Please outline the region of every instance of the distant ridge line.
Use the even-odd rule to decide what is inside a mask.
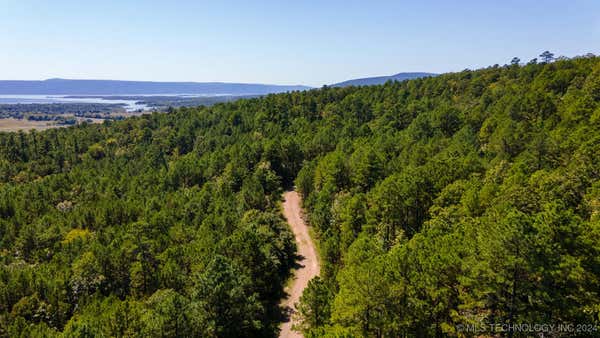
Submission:
[[[0,95],[117,95],[156,94],[200,94],[259,95],[311,89],[311,87],[300,85],[280,85],[244,83],[210,82],[165,82],[143,81],[109,80],[79,80],[54,78],[40,81],[16,80],[0,80]]]
[[[389,76],[382,76],[353,79],[330,85],[333,87],[359,86],[376,85],[383,84],[389,81],[401,81],[419,78],[427,77],[431,77],[439,75],[435,73],[421,72],[404,72],[396,74]]]

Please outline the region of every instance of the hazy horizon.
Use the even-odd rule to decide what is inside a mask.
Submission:
[[[56,77],[51,78],[35,79],[17,79],[13,78],[7,79],[0,78],[0,81],[21,81],[25,82],[30,81],[40,81],[40,82],[57,80],[90,81],[103,81],[126,82],[144,82],[167,83],[198,83],[231,84],[247,84],[283,86],[308,86],[301,83],[293,83],[275,84],[271,83],[251,82],[235,82],[213,81],[188,81],[184,80],[180,81],[160,80],[144,80],[132,79],[94,78],[74,78]]]

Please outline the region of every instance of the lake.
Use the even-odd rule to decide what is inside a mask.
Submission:
[[[75,98],[71,97],[67,97],[67,95],[0,95],[0,104],[41,104],[64,103],[84,103],[107,104],[123,104],[125,110],[130,111],[149,110],[148,106],[144,104],[138,104],[136,100],[110,99],[110,96],[96,97],[79,97]]]

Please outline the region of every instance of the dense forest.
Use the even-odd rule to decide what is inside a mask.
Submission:
[[[307,219],[313,227],[323,265],[321,277],[311,281],[299,304],[300,329],[308,337],[375,337],[474,336],[463,328],[484,323],[528,323],[591,324],[567,335],[594,336],[600,312],[600,57],[588,57],[498,66],[376,86],[333,88],[279,94],[204,107],[179,109],[123,120],[37,132],[0,134],[0,336],[268,337],[277,335],[278,302],[295,257],[295,242],[280,213],[281,192],[294,186],[303,194]]]

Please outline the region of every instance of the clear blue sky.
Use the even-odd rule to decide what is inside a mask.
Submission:
[[[600,0],[540,1],[401,1],[308,0],[250,1],[158,1],[104,0],[100,1],[34,0],[0,0],[0,79],[90,78],[105,79],[251,82],[320,85],[358,77],[385,75],[407,71],[445,72],[506,63],[515,55],[527,62],[547,49],[558,55],[571,56],[588,52],[600,53]]]

